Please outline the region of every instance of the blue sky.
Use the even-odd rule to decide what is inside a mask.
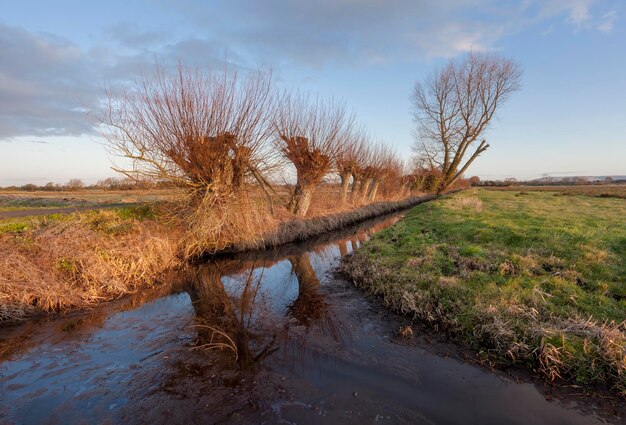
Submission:
[[[111,175],[110,160],[97,135],[92,116],[102,96],[105,84],[127,81],[152,68],[155,58],[171,65],[178,62],[210,68],[221,67],[225,60],[242,69],[271,66],[281,84],[344,99],[371,132],[396,147],[397,151],[408,159],[413,138],[409,96],[414,84],[449,59],[471,51],[493,51],[517,60],[524,70],[522,89],[504,105],[486,136],[492,147],[476,161],[469,173],[486,179],[512,177],[534,178],[546,173],[554,175],[599,175],[626,174],[626,3],[619,0],[454,0],[434,2],[423,0],[319,0],[315,2],[280,0],[248,1],[203,1],[125,0],[98,4],[81,1],[20,1],[3,1],[0,26],[0,186],[53,181],[61,183],[75,176],[91,182]]]

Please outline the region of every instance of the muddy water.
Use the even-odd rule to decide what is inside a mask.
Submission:
[[[340,257],[356,249],[375,232],[399,219],[398,215],[376,220],[304,245],[290,245],[277,250],[217,260],[189,268],[174,284],[113,303],[88,313],[0,330],[0,423],[233,423],[237,424],[276,423],[310,424],[325,423],[385,423],[570,424],[621,423],[625,413],[618,401],[578,396],[572,391],[556,393],[542,384],[519,376],[490,371],[472,361],[472,356],[455,346],[418,329],[411,338],[400,337],[397,330],[409,320],[386,312],[377,300],[368,298],[332,273]]]

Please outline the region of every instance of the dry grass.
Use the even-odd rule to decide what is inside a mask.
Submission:
[[[278,187],[270,205],[265,195],[260,190],[236,194],[227,199],[218,199],[208,196],[199,202],[193,203],[186,200],[181,203],[188,206],[174,213],[173,219],[182,228],[186,229],[180,244],[182,256],[187,259],[227,252],[238,252],[272,247],[303,240],[342,228],[348,225],[414,205],[423,201],[433,199],[432,195],[402,199],[398,197],[379,197],[379,202],[371,203],[364,201],[339,203],[340,188],[333,185],[323,185],[317,190],[307,217],[299,218],[285,207],[290,196],[288,187]]]
[[[234,246],[247,246],[254,247],[263,245],[265,236],[274,232],[278,225],[278,220],[270,214],[270,208],[261,196],[256,196],[243,193],[226,200],[218,199],[208,196],[202,199],[199,204],[187,208],[178,215],[177,220],[182,221],[181,225],[186,229],[181,239],[180,248],[185,259],[205,254],[213,254],[227,250]]]
[[[77,214],[75,218],[26,232],[0,235],[0,323],[17,320],[33,314],[49,312],[62,312],[73,309],[83,309],[133,292],[141,288],[154,285],[169,269],[177,263],[175,237],[169,229],[153,220],[122,219],[115,211],[100,211],[95,213]]]
[[[313,237],[344,228],[349,225],[407,208],[435,198],[431,195],[411,198],[402,201],[390,202],[381,202],[337,213],[303,219],[293,218],[274,222],[275,230],[264,233],[257,238],[242,238],[237,242],[226,245],[221,251],[235,252],[274,247],[289,243],[303,241]],[[271,228],[267,225],[265,229]]]
[[[476,196],[458,196],[453,199],[452,207],[456,209],[460,209],[467,208],[472,209],[477,212],[481,211],[483,206],[482,201]]]

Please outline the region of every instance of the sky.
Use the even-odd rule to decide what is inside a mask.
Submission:
[[[484,179],[535,178],[545,175],[626,175],[626,3],[622,0],[333,0],[300,1],[290,0],[129,0],[108,2],[3,0],[0,16],[0,186],[53,182],[62,183],[77,176],[89,184],[116,174],[110,169],[112,159],[98,134],[96,117],[107,86],[131,81],[154,69],[155,60],[172,67],[178,63],[221,70],[226,62],[235,69],[246,70],[270,66],[280,85],[344,100],[373,135],[392,145],[403,158],[410,158],[416,125],[412,119],[410,95],[415,83],[426,78],[449,60],[476,50],[497,53],[517,61],[524,71],[521,90],[504,103],[485,136],[491,146],[467,171]]]

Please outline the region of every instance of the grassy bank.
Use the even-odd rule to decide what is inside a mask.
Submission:
[[[342,269],[353,281],[370,292],[382,296],[389,307],[413,316],[440,331],[454,335],[492,360],[530,366],[551,380],[562,379],[581,384],[606,384],[626,396],[626,203],[623,199],[595,198],[584,196],[557,196],[549,192],[525,192],[473,190],[415,207],[404,220],[377,235],[359,251],[345,260]]]
[[[175,230],[157,220],[152,207],[143,206],[69,214],[63,214],[0,220],[0,324],[43,313],[58,312],[88,308],[104,301],[108,301],[158,283],[172,266],[178,263],[175,244],[176,234]]]
[[[290,243],[304,241],[311,238],[342,229],[346,227],[363,221],[411,207],[434,199],[435,195],[424,195],[419,197],[413,197],[403,200],[395,201],[379,202],[352,209],[325,214],[303,219],[294,219],[280,220],[268,231],[256,238],[248,240],[242,239],[225,246],[219,252],[205,252],[209,255],[217,253],[229,253],[271,248]]]

